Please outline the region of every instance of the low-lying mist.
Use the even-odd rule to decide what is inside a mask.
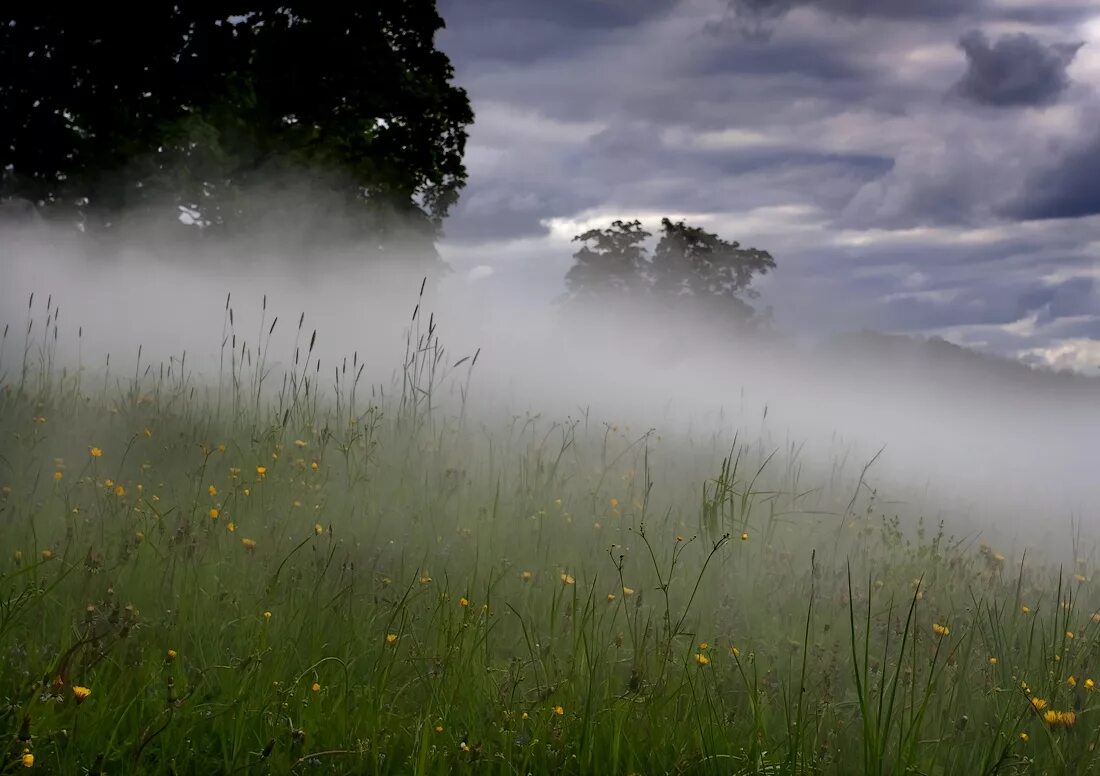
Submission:
[[[1100,391],[1022,390],[980,370],[899,370],[873,353],[829,357],[822,349],[799,349],[783,338],[756,339],[703,326],[690,330],[635,311],[566,309],[555,303],[559,288],[507,299],[489,285],[446,270],[429,279],[421,297],[424,270],[401,258],[365,261],[355,250],[313,248],[308,262],[278,248],[276,236],[267,233],[261,247],[247,240],[204,245],[202,252],[148,236],[106,256],[84,252],[78,236],[52,226],[7,228],[0,239],[4,283],[0,286],[0,327],[8,326],[0,368],[8,384],[21,368],[28,324],[29,359],[55,347],[55,365],[113,381],[132,379],[140,347],[141,368],[185,361],[197,384],[213,384],[240,359],[250,371],[266,352],[267,386],[276,388],[317,334],[309,369],[321,390],[364,364],[359,395],[390,390],[400,376],[410,326],[433,330],[446,350],[441,368],[478,353],[476,365],[466,360],[443,385],[443,401],[466,401],[467,416],[489,422],[515,416],[614,424],[726,447],[735,436],[797,457],[812,482],[843,462],[857,471],[870,462],[864,487],[916,504],[929,516],[1011,535],[1065,534],[1072,520],[1093,528],[1100,491],[1094,469],[1100,447]],[[425,314],[411,320],[418,303]]]

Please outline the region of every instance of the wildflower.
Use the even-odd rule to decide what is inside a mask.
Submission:
[[[98,447],[90,447],[90,455],[94,458],[98,458],[102,456],[102,450]]]
[[[990,665],[997,665],[999,661],[997,657],[990,657],[989,660]]]
[[[109,489],[113,487],[115,483],[112,479],[109,478],[104,481],[104,486],[108,489]]]
[[[1030,741],[1030,737],[1027,732],[1022,732],[1018,735],[1021,742],[1026,743]]]
[[[469,752],[469,747],[466,741],[461,741],[459,745],[460,750],[464,752]]]
[[[178,654],[176,650],[172,649],[168,649],[166,655],[168,661],[173,661],[177,658]]]
[[[429,575],[425,574],[420,576],[419,581],[420,585],[426,585],[432,582],[432,578]]]
[[[624,586],[623,591],[624,596],[632,596],[636,591],[632,588]]]
[[[749,539],[749,535],[747,532],[743,532],[740,537],[742,541],[748,541]]]
[[[1006,558],[1003,554],[999,553],[995,553],[992,558],[995,563],[1000,563],[1004,562]]]
[[[611,593],[607,594],[607,602],[611,602],[615,601],[617,597],[616,598],[615,594]]]
[[[314,531],[315,535],[322,535],[324,532],[324,527],[319,523],[314,524]]]
[[[56,470],[53,475],[54,481],[61,481],[64,475],[63,471],[59,470]]]
[[[123,485],[120,484],[116,486],[114,492],[117,497],[122,497],[125,495],[126,491]]]
[[[526,570],[521,572],[520,576],[523,582],[529,582],[533,578],[533,574],[530,570]]]
[[[1100,623],[1100,612],[1096,612],[1091,615],[1091,620],[1096,623]]]
[[[303,448],[307,446],[307,442],[301,439],[296,439],[294,442],[295,446],[300,447],[298,448]]]
[[[1042,711],[1048,706],[1048,702],[1046,700],[1036,696],[1030,699],[1030,702],[1034,710],[1038,711]]]
[[[1084,685],[1085,690],[1092,690],[1095,688],[1095,684],[1094,680],[1090,678],[1086,678]]]
[[[731,655],[735,658],[739,658],[740,654],[739,649],[732,645],[729,650]]]
[[[932,628],[933,633],[941,637],[948,636],[950,632],[949,628],[943,625],[937,623],[933,623]]]
[[[618,510],[620,502],[617,498],[610,498],[609,501],[610,508],[613,510]]]
[[[263,612],[263,616],[265,620],[270,620],[273,616],[271,611],[268,610]]]
[[[251,488],[244,488],[243,491],[243,495],[247,497],[248,496],[250,496],[251,492]]]
[[[145,537],[144,533],[140,531],[137,531],[134,536],[135,541],[139,543],[144,541]]]
[[[553,713],[559,716],[563,716],[565,712],[563,706],[558,705],[553,708]]]
[[[444,729],[442,725],[436,725],[433,730],[437,733],[442,733]]]
[[[459,598],[459,603],[461,607],[468,607],[470,602],[469,603],[469,599],[464,596]]]
[[[1063,711],[1050,709],[1043,713],[1043,719],[1048,725],[1057,726],[1070,727],[1074,725],[1076,721],[1076,714],[1072,711]]]
[[[311,461],[310,467],[312,471],[318,471],[319,467],[319,463],[317,461],[313,461],[312,463]]]
[[[1066,631],[1065,635],[1067,639],[1071,640],[1075,638],[1074,633],[1071,631]]]
[[[239,476],[241,471],[239,467],[229,467],[230,479],[237,479]]]
[[[395,644],[398,639],[398,635],[394,633],[390,633],[386,635],[386,642],[391,645]]]
[[[1030,607],[1026,606],[1022,606],[1021,608],[1021,612],[1026,615],[1030,614],[1031,610]]]
[[[700,652],[695,654],[694,657],[695,662],[700,666],[704,666],[709,665],[711,661],[708,656]]]
[[[219,518],[220,513],[219,509],[215,507],[211,507],[208,512],[208,515],[211,520],[215,520]]]
[[[567,573],[562,573],[560,577],[563,584],[568,585],[573,585],[575,582],[575,578]]]
[[[704,651],[708,650],[710,646],[708,642],[703,642],[699,643],[698,647],[700,651]]]
[[[215,485],[211,484],[208,488],[208,494],[212,497],[216,497],[218,492]]]
[[[679,542],[683,542],[684,538],[682,535],[678,534],[675,537],[675,542],[679,543]]]
[[[1075,580],[1080,583],[1083,583],[1087,581],[1086,577],[1080,574],[1075,574],[1074,577]]]
[[[248,538],[242,538],[242,544],[246,550],[253,551],[256,547],[256,543],[254,539]]]
[[[77,703],[81,703],[90,696],[92,691],[86,687],[77,685],[72,688],[74,697]]]
[[[34,754],[28,751],[24,751],[21,757],[21,764],[26,768],[30,768],[34,766],[35,758]]]
[[[151,438],[152,434],[152,430],[148,427],[144,427],[143,429],[143,433],[146,438]]]
[[[256,471],[257,475],[261,478],[265,478],[267,470],[265,466],[257,466]]]
[[[230,532],[235,532],[236,528],[235,524],[233,521],[229,521],[226,526],[227,530]]]
[[[529,719],[529,715],[527,712],[523,712],[521,716],[522,721],[523,720],[527,720]]]
[[[316,693],[320,691],[321,687],[321,686],[318,682],[314,682],[311,686],[311,688],[312,692]]]
[[[40,555],[43,560],[50,560],[53,556],[53,551],[47,548],[40,551]]]

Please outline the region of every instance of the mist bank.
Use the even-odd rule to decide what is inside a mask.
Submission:
[[[50,348],[57,368],[82,368],[88,377],[103,378],[110,353],[111,380],[131,380],[139,353],[153,375],[172,357],[176,370],[186,352],[186,370],[197,385],[213,385],[235,368],[265,370],[267,387],[276,388],[289,372],[308,374],[315,390],[329,391],[339,376],[361,369],[360,397],[398,390],[409,346],[441,347],[437,406],[449,412],[464,402],[468,420],[492,425],[510,417],[612,424],[679,437],[683,444],[727,448],[735,436],[766,451],[797,451],[799,464],[818,477],[828,477],[841,461],[851,471],[874,459],[866,482],[895,498],[931,499],[952,513],[1017,528],[1062,530],[1072,519],[1100,521],[1094,462],[1100,459],[1100,391],[1094,379],[1063,380],[1004,369],[1002,363],[902,354],[882,345],[798,348],[795,336],[751,336],[723,327],[670,319],[651,310],[574,309],[535,299],[506,297],[467,276],[436,270],[425,283],[424,265],[401,256],[367,263],[353,250],[315,251],[307,262],[271,243],[208,245],[200,252],[183,245],[136,245],[109,255],[82,251],[77,240],[53,229],[8,230],[2,238],[0,326],[9,325],[1,367],[8,383],[22,361],[27,326],[32,360]]]

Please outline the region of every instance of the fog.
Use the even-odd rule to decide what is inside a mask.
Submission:
[[[485,417],[537,413],[550,420],[581,417],[698,438],[731,438],[734,433],[780,450],[802,445],[801,460],[824,474],[840,457],[857,470],[882,450],[869,472],[869,481],[889,497],[939,504],[945,515],[996,523],[1009,533],[1064,530],[1076,519],[1092,527],[1099,518],[1100,488],[1095,467],[1100,457],[1100,392],[1024,391],[982,374],[892,373],[870,358],[835,361],[783,341],[751,341],[706,330],[686,331],[642,314],[611,310],[567,313],[553,302],[562,289],[546,289],[542,298],[512,298],[462,273],[443,272],[427,286],[421,330],[431,321],[447,353],[446,365],[480,351],[470,376],[470,410]],[[360,252],[315,246],[307,260],[277,249],[280,241],[268,233],[261,247],[247,239],[206,247],[201,254],[149,235],[108,256],[89,254],[72,232],[40,225],[6,228],[0,238],[0,326],[9,325],[1,367],[8,382],[19,363],[28,318],[35,320],[31,341],[41,342],[47,302],[60,310],[57,340],[58,364],[102,375],[109,352],[112,373],[127,380],[141,346],[143,364],[161,364],[186,352],[188,369],[199,383],[217,381],[227,331],[227,294],[238,349],[253,349],[279,317],[267,347],[273,385],[293,363],[296,338],[304,346],[316,330],[319,386],[330,385],[344,358],[365,364],[362,386],[391,387],[400,367],[423,276],[404,259],[364,261]],[[449,388],[466,381],[468,362],[456,370]]]

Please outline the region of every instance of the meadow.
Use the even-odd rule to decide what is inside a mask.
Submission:
[[[54,355],[58,317],[48,309],[46,325],[8,336],[0,360],[0,699],[4,773],[112,774],[127,773],[874,774],[1089,773],[1099,768],[1100,615],[1087,539],[1067,537],[1071,560],[1005,547],[877,492],[867,481],[867,461],[804,462],[798,444],[714,431],[626,427],[612,418],[471,412],[468,380],[478,360],[448,355],[430,318],[414,313],[404,360],[387,390],[365,385],[356,359],[321,371],[302,319],[292,367],[272,376],[264,348],[239,344],[228,319],[220,375],[197,378],[180,359],[141,365],[129,374],[62,363]]]

